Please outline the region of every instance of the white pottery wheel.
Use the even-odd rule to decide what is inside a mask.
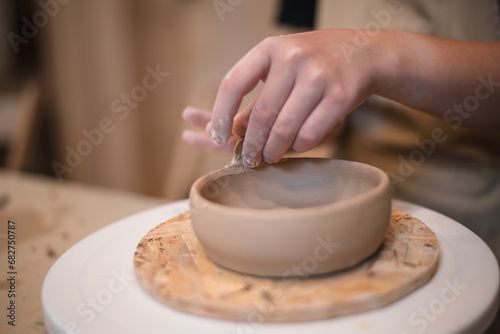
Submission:
[[[346,333],[402,334],[423,333],[429,334],[462,333],[478,334],[484,331],[493,318],[499,302],[499,267],[493,254],[482,240],[460,224],[442,215],[428,209],[402,201],[393,200],[393,207],[405,211],[426,223],[434,232],[440,241],[441,261],[435,276],[423,287],[387,307],[359,314],[320,321],[296,323],[265,324],[259,323],[258,311],[250,322],[233,322],[200,317],[174,310],[151,297],[139,286],[134,276],[133,257],[137,244],[149,230],[168,219],[188,210],[188,201],[184,200],[155,208],[123,219],[100,230],[79,242],[59,258],[45,278],[42,295],[46,326],[51,334],[60,333],[125,333],[241,334],[313,333],[317,334]]]

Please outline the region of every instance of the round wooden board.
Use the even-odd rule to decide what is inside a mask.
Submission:
[[[156,226],[138,244],[134,258],[135,274],[140,285],[151,295],[174,308],[195,314],[231,320],[254,322],[286,322],[316,320],[361,312],[382,307],[403,297],[426,283],[435,273],[439,260],[439,245],[436,236],[423,222],[402,211],[393,209],[390,223],[383,244],[377,253],[356,267],[332,274],[313,277],[303,276],[289,279],[255,277],[234,272],[219,266],[207,258],[191,226],[189,211]],[[301,271],[300,262],[295,269]]]

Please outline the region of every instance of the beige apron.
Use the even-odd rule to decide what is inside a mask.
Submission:
[[[463,129],[441,120],[378,97],[372,97],[362,106],[353,112],[348,118],[345,140],[341,142],[337,157],[364,162],[381,167],[390,175],[394,190],[394,197],[420,204],[442,213],[465,225],[481,237],[492,249],[500,260],[500,135]],[[334,1],[324,0],[318,5],[317,28],[375,28],[396,29],[454,39],[483,41],[500,40],[500,26],[497,0],[480,0],[476,1],[458,0],[393,1],[381,0],[359,1],[338,0]],[[491,94],[500,94],[500,88],[496,88]],[[486,79],[488,74],[480,74]],[[500,78],[492,78],[497,82]]]

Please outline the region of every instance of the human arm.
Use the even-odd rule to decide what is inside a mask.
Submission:
[[[439,117],[456,121],[456,116],[460,117],[460,123],[467,126],[496,131],[500,128],[500,43],[463,42],[441,39],[398,31],[382,30],[372,31],[367,43],[357,43],[360,31],[354,30],[320,30],[315,32],[268,38],[255,47],[230,70],[221,83],[212,114],[212,137],[217,144],[225,143],[233,127],[246,129],[243,151],[245,164],[250,167],[256,166],[263,160],[270,163],[278,161],[289,148],[301,152],[313,148],[342,119],[371,95],[376,94]],[[243,97],[255,87],[260,80],[265,82],[250,112],[233,120]],[[476,96],[479,91],[478,105],[474,112],[454,110],[452,106],[463,103],[471,96]]]

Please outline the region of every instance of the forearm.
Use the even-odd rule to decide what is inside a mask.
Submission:
[[[378,60],[378,69],[376,73],[374,93],[416,109],[437,116],[456,127],[461,125],[472,128],[497,131],[500,129],[500,42],[471,42],[457,41],[393,31],[384,31],[374,44],[382,58]]]

